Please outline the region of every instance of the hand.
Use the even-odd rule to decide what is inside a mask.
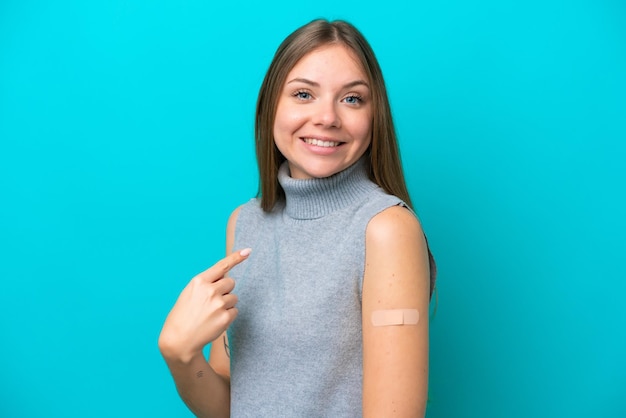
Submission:
[[[231,293],[234,288],[235,283],[233,279],[225,276],[231,268],[243,261],[250,255],[250,249],[245,249],[241,251],[232,253],[192,279],[183,290],[165,321],[159,339],[159,348],[166,359],[176,359],[187,363],[195,356],[202,353],[204,347],[219,337],[236,318],[238,311],[235,306],[237,302],[237,296]]]

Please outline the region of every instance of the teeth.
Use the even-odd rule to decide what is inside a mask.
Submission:
[[[304,141],[308,144],[309,144],[322,147],[335,147],[341,144],[339,143],[341,142],[328,141],[324,141],[312,138],[304,138]]]

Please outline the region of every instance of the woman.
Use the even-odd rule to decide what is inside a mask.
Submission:
[[[434,283],[434,264],[420,225],[412,211],[401,168],[394,128],[382,74],[371,48],[356,28],[345,22],[316,20],[294,31],[278,48],[261,88],[257,105],[256,144],[260,176],[260,197],[233,211],[227,227],[227,257],[193,279],[181,294],[165,323],[158,343],[184,401],[197,416],[330,416],[424,416],[427,393],[428,367],[428,306]],[[209,362],[205,360],[201,349],[212,342]]]

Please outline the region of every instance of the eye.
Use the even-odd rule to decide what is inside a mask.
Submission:
[[[310,93],[304,90],[299,90],[295,92],[291,95],[293,96],[300,100],[308,100],[312,98]]]
[[[361,96],[357,95],[351,95],[349,96],[348,96],[343,100],[347,103],[353,105],[357,105],[361,103],[362,103],[363,100]]]

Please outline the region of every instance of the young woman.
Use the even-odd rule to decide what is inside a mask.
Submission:
[[[164,324],[158,344],[184,401],[196,415],[211,417],[291,417],[424,416],[428,381],[428,306],[434,283],[434,264],[419,222],[412,210],[402,171],[393,123],[382,73],[369,44],[355,27],[345,22],[316,20],[294,31],[278,48],[259,93],[256,120],[256,146],[260,177],[260,196],[235,210],[227,223],[227,257],[193,279],[181,294]],[[201,349],[212,342],[208,363]]]

